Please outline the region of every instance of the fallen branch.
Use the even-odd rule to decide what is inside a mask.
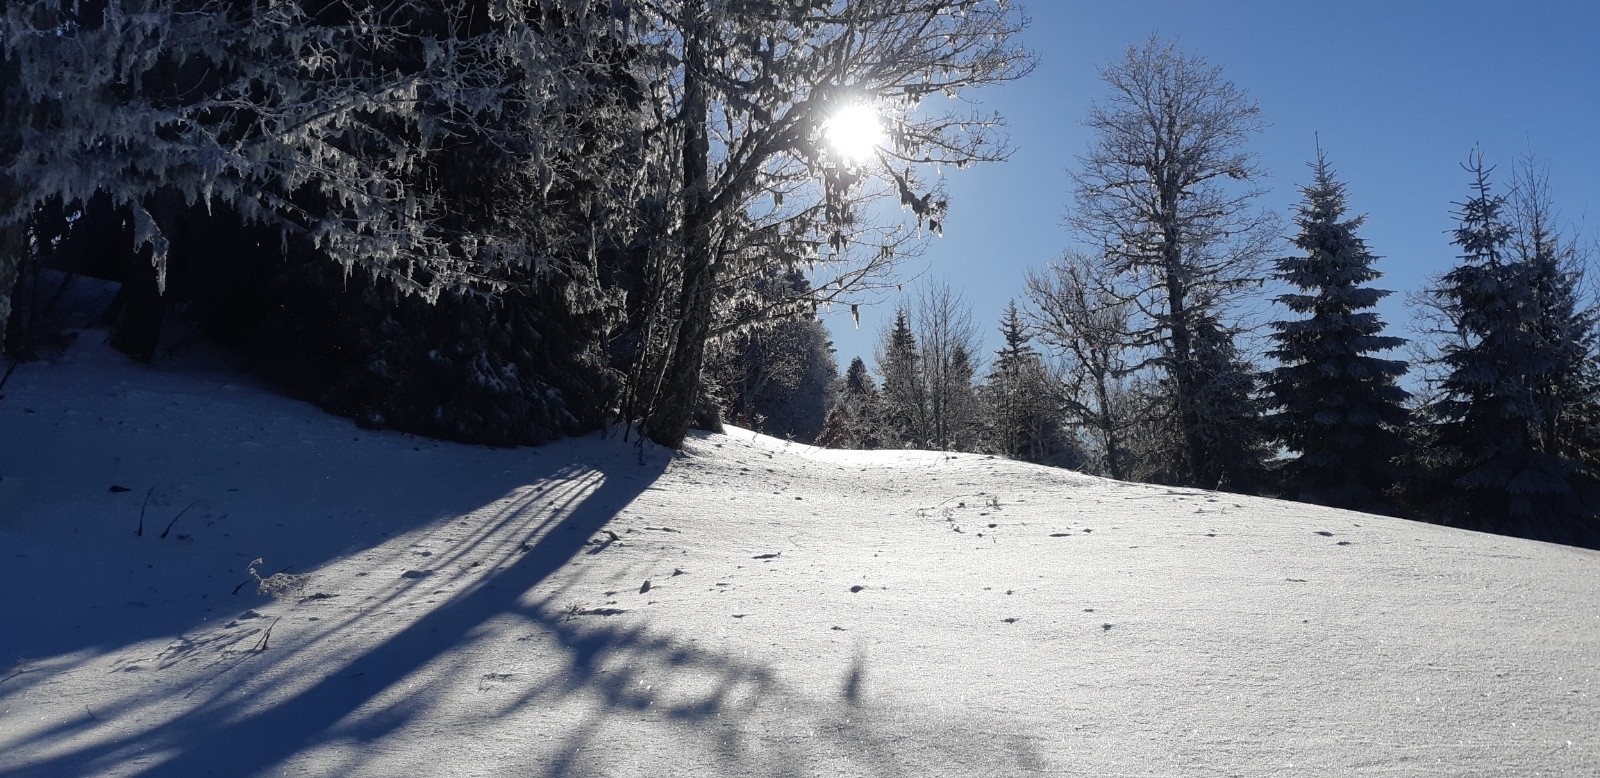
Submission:
[[[148,491],[141,506],[139,521],[136,531],[136,537],[142,537],[144,526],[146,508],[153,493],[153,486]]]
[[[189,510],[205,500],[202,498],[195,501],[181,511],[171,520],[158,538],[165,539],[176,522],[183,515]],[[142,529],[142,520],[141,527]]]

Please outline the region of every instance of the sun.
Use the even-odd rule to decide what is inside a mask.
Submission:
[[[869,160],[886,138],[878,113],[871,106],[863,104],[852,104],[836,112],[823,125],[824,134],[830,146],[849,163],[860,163]]]

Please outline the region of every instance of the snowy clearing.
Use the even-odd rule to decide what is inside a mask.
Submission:
[[[146,368],[87,341],[56,365],[23,365],[0,400],[0,735],[0,773],[8,775],[525,775],[556,776],[1379,775],[1600,775],[1600,553],[1257,498],[1120,483],[975,455],[821,451],[737,430],[695,438],[681,456],[594,435],[537,449],[494,450],[363,430],[263,388],[215,356],[184,355]]]

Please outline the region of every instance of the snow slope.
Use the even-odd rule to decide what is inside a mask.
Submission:
[[[24,365],[0,402],[0,775],[1010,776],[1015,775],[1600,775],[1600,553],[1223,493],[1126,484],[980,456],[815,450],[740,431],[694,439],[681,456],[596,436],[535,449],[494,450],[363,431],[244,379],[220,357],[189,354],[146,368],[86,342],[56,365]],[[261,593],[246,569],[257,557],[260,577],[283,571],[278,599]]]

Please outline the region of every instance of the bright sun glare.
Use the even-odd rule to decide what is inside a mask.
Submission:
[[[848,162],[859,163],[870,159],[876,147],[886,139],[877,113],[870,105],[854,104],[837,111],[824,125],[824,132],[828,142]]]

